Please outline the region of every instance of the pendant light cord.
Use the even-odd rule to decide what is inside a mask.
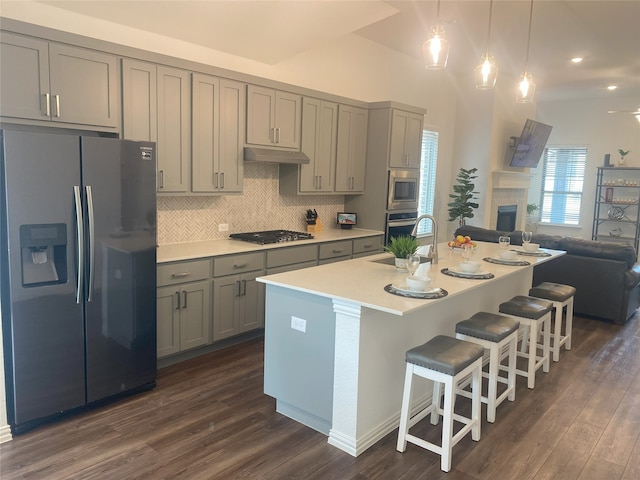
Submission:
[[[485,54],[485,59],[489,58],[490,35],[491,31],[492,9],[493,0],[490,0],[490,4],[489,19],[487,36]]]
[[[533,4],[533,0],[531,0],[530,8],[529,29],[528,34],[527,47],[525,63],[525,74],[527,73],[528,67],[529,54],[530,44],[531,34],[532,20]]]

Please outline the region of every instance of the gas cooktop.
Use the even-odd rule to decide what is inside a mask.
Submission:
[[[232,238],[245,241],[264,245],[265,244],[279,243],[300,240],[311,239],[315,238],[310,233],[291,231],[285,230],[272,230],[268,231],[239,233],[228,235]]]

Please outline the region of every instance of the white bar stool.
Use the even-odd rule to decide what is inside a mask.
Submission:
[[[446,472],[450,471],[451,465],[452,448],[470,431],[474,441],[479,441],[481,433],[480,405],[482,360],[484,348],[477,344],[442,335],[435,337],[426,343],[406,352],[406,373],[397,446],[397,451],[405,452],[407,441],[441,456],[441,469]],[[414,374],[433,381],[432,403],[409,418]],[[443,416],[442,446],[437,445],[410,434],[409,429],[429,414],[431,412],[431,424],[437,424],[439,416]],[[454,409],[457,385],[463,380],[471,374],[472,401],[471,418],[464,417],[455,413]],[[453,432],[453,420],[465,424],[457,433]],[[445,386],[443,407],[440,408],[441,384]]]
[[[544,282],[529,290],[529,296],[546,300],[552,302],[555,311],[554,330],[552,334],[552,342],[553,362],[559,361],[560,347],[564,344],[566,350],[571,350],[573,309],[574,297],[576,289],[572,286],[550,282]],[[565,325],[565,333],[562,335],[563,312],[566,306]]]
[[[523,338],[522,351],[516,354],[520,357],[528,359],[527,371],[516,369],[517,374],[527,378],[527,387],[532,390],[535,386],[535,373],[541,366],[545,373],[549,371],[550,357],[550,323],[553,304],[547,301],[527,296],[516,296],[508,301],[499,305],[499,312],[512,317],[519,321],[521,325],[528,329],[530,338],[528,344],[528,350]],[[543,344],[538,344],[539,332],[543,334]],[[542,348],[542,356],[538,356],[537,352],[538,348]]]
[[[516,356],[518,336],[520,321],[508,316],[485,312],[478,312],[468,319],[456,324],[456,338],[469,341],[480,345],[489,351],[489,359],[488,372],[482,372],[483,377],[488,379],[488,396],[481,396],[481,401],[487,405],[487,422],[495,423],[496,408],[507,398],[511,401],[515,401],[516,379]],[[503,367],[507,373],[506,377],[500,376],[501,362],[506,356],[509,362]],[[498,383],[506,384],[507,388],[498,396]],[[467,397],[469,392],[463,391],[457,393]],[[507,356],[500,353],[507,349]]]

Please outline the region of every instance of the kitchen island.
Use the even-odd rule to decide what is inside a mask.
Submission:
[[[407,274],[394,268],[392,256],[385,253],[353,260],[258,278],[266,286],[265,347],[265,393],[276,398],[277,411],[327,435],[329,443],[355,456],[361,453],[398,426],[404,377],[406,351],[440,334],[454,335],[455,324],[480,310],[497,312],[499,304],[518,294],[526,294],[531,286],[533,265],[563,255],[562,251],[545,250],[550,256],[518,256],[517,260],[529,262],[526,266],[498,265],[481,259],[497,255],[498,244],[479,242],[475,258],[481,262],[481,270],[493,274],[491,279],[458,279],[442,273],[443,269],[456,266],[461,260],[460,254],[439,244],[440,256],[438,265],[422,264],[418,274],[427,274],[432,280],[431,286],[443,289],[448,295],[437,299],[408,298],[384,291],[386,285],[402,283]],[[430,382],[424,381],[414,389],[415,410],[430,400]]]

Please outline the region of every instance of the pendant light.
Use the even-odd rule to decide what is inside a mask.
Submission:
[[[493,0],[490,0],[489,20],[485,54],[483,58],[483,62],[474,69],[474,76],[477,89],[490,89],[494,87],[497,79],[498,69],[493,58],[489,54],[490,36],[491,32],[492,6]]]
[[[450,47],[448,40],[444,37],[445,33],[444,27],[439,24],[440,0],[438,0],[437,5],[436,25],[432,28],[432,37],[423,43],[423,53],[425,64],[425,68],[430,69],[444,69],[447,63]]]
[[[533,0],[531,0],[530,9],[529,27],[527,45],[525,64],[525,68],[517,87],[517,93],[516,100],[520,103],[531,103],[534,95],[536,86],[531,75],[528,71],[528,66],[531,32],[533,5]]]

